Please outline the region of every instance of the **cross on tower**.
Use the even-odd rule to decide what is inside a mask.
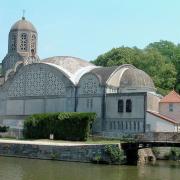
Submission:
[[[23,14],[22,19],[25,20],[25,12],[26,12],[23,8]]]

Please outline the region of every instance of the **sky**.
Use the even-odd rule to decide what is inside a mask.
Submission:
[[[87,60],[87,61],[96,59],[98,55],[104,53],[113,48],[123,46],[127,46],[131,47],[136,46],[143,49],[148,43],[163,40],[168,40],[176,43],[180,42],[180,0],[0,0],[0,61],[3,59],[7,52],[8,42],[8,34],[12,25],[21,18],[23,9],[27,10],[25,14],[26,19],[33,23],[38,32],[38,54],[41,59],[54,56],[75,56]]]

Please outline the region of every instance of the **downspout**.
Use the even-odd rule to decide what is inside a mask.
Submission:
[[[147,104],[147,91],[144,95],[144,133],[146,133],[146,118]]]
[[[75,86],[75,90],[74,99],[75,103],[74,104],[74,112],[77,112],[78,98],[78,86]]]
[[[106,114],[106,86],[104,86],[103,89],[102,103],[102,126],[101,130],[104,131],[105,129]]]

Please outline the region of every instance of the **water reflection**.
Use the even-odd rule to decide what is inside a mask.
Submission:
[[[143,179],[150,180],[174,180],[179,179],[180,175],[180,163],[171,161],[159,161],[157,164],[148,166],[124,166],[98,165],[82,163],[72,163],[56,161],[36,160],[31,159],[0,157],[0,180],[61,180],[59,179],[66,180],[132,180],[130,179],[137,180],[145,180]]]

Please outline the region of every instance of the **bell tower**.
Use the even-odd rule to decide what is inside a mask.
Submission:
[[[16,65],[18,61],[18,64],[24,65],[32,63],[39,62],[39,58],[37,55],[37,45],[38,35],[36,30],[33,24],[25,19],[24,15],[24,11],[23,13],[23,16],[21,20],[17,21],[11,28],[9,33],[8,42],[8,52],[6,56],[3,60],[2,62],[2,66],[3,74],[5,75],[7,71],[16,71]]]

